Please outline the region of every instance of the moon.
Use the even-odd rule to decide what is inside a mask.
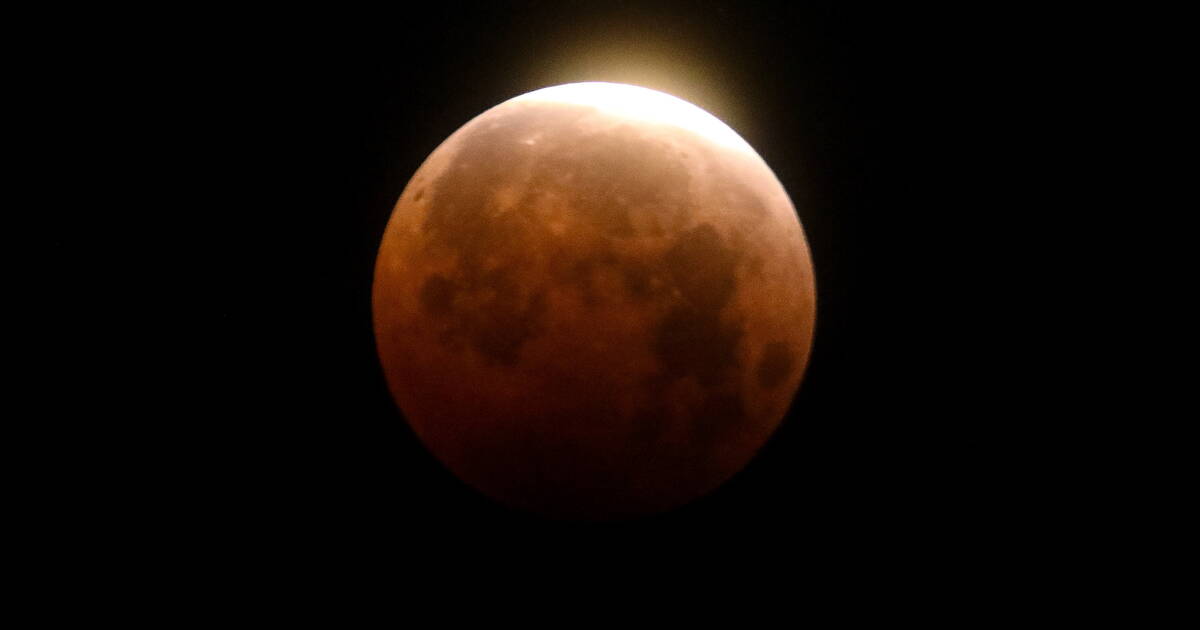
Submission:
[[[373,316],[379,359],[392,396],[416,435],[434,456],[465,483],[506,506],[560,519],[617,520],[671,510],[709,493],[744,467],[778,428],[801,381],[810,354],[815,318],[814,278],[809,248],[793,204],[770,168],[732,129],[700,108],[660,92],[620,83],[576,83],[541,89],[503,102],[465,124],[433,151],[409,181],[390,216],[378,253],[373,286]]]

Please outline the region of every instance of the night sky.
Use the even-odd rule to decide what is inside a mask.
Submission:
[[[1004,383],[1022,378],[1006,368],[1006,288],[990,282],[1003,263],[989,253],[1001,237],[992,228],[1005,214],[997,176],[1007,99],[1001,67],[1007,54],[997,20],[981,11],[953,14],[730,2],[696,2],[667,7],[637,2],[580,3],[555,1],[356,14],[262,14],[222,22],[193,61],[221,91],[204,97],[229,143],[222,170],[237,186],[212,215],[219,220],[217,254],[222,290],[213,310],[215,394],[204,431],[213,459],[202,486],[217,497],[217,521],[268,547],[306,546],[308,553],[402,557],[434,546],[519,547],[535,554],[612,544],[637,549],[757,542],[829,559],[912,551],[933,544],[974,546],[1004,538],[1023,462],[1009,447],[1029,421],[1003,396]],[[549,522],[505,510],[460,483],[422,448],[391,400],[374,352],[370,292],[376,251],[392,206],[423,159],[456,128],[495,104],[539,87],[588,79],[638,83],[694,102],[725,121],[757,150],[790,193],[810,242],[817,278],[817,332],[808,372],[782,428],[746,470],[712,495],[673,513],[632,523],[587,526]]]

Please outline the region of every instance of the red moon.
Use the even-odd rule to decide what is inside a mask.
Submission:
[[[445,466],[466,483],[504,505],[556,518],[616,519],[667,511],[708,493],[744,467],[778,427],[799,385],[810,353],[815,317],[814,277],[808,245],[790,198],[769,167],[735,132],[700,108],[660,92],[623,84],[583,83],[546,88],[506,101],[468,122],[440,145],[417,170],[395,206],[379,249],[373,285],[373,315],[379,358],[392,395],[418,438]]]

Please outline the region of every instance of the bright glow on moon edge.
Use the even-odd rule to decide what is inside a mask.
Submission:
[[[584,82],[547,87],[515,97],[512,101],[543,101],[591,106],[620,117],[657,124],[672,125],[698,134],[720,145],[753,153],[752,148],[732,129],[716,117],[697,106],[671,95],[651,89],[633,85],[604,82]]]

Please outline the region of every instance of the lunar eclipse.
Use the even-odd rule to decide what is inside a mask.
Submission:
[[[399,197],[379,247],[372,292],[373,316],[378,355],[392,396],[417,436],[433,455],[465,483],[504,505],[554,518],[610,520],[669,511],[713,490],[744,467],[778,427],[803,377],[813,337],[816,308],[811,254],[791,199],[769,167],[733,130],[700,108],[662,92],[615,83],[576,83],[541,89],[501,103],[463,125],[428,156]]]
[[[167,351],[199,334],[200,356],[175,351],[194,371],[152,364],[177,396],[135,432],[111,430],[106,408],[81,415],[91,432],[113,434],[153,460],[128,470],[157,485],[138,499],[157,529],[162,499],[180,499],[173,521],[195,524],[195,541],[253,560],[273,546],[283,567],[311,566],[321,575],[369,577],[385,591],[417,555],[458,576],[489,564],[511,575],[545,557],[597,574],[592,556],[615,559],[609,585],[674,566],[715,581],[795,567],[819,583],[843,585],[880,561],[909,577],[940,544],[960,563],[989,567],[969,550],[1018,548],[1020,532],[1042,532],[1046,507],[1062,506],[1093,469],[1074,465],[1053,427],[1061,411],[1021,392],[1054,390],[1034,367],[1060,368],[1056,342],[1033,348],[1023,320],[1060,335],[1055,307],[1030,284],[1039,277],[1070,289],[1020,238],[1053,245],[1043,220],[1068,205],[1023,183],[1053,179],[1030,161],[1061,158],[1024,118],[1063,123],[1046,87],[1009,63],[1026,48],[1004,19],[1044,24],[1040,13],[707,0],[692,2],[551,2],[380,5],[377,12],[266,11],[164,21],[164,42],[191,24],[196,36],[181,59],[154,47],[127,46],[132,58],[158,60],[167,74],[145,76],[153,98],[120,105],[135,117],[171,114],[152,134],[196,157],[181,164],[150,153],[164,171],[160,213],[184,221],[179,232],[146,220],[143,240],[164,255],[140,260],[164,280],[139,284],[146,295],[197,297],[144,312],[170,322],[199,308],[195,325],[155,339]],[[78,301],[69,287],[91,269],[73,264],[44,285],[70,300],[61,336],[90,331],[84,310],[110,303]],[[64,368],[60,398],[93,401],[70,390],[80,352],[50,354]],[[717,568],[723,555],[772,562],[770,571]],[[178,235],[199,235],[195,250],[176,247]],[[175,200],[197,195],[200,207],[176,209]],[[1056,470],[1071,471],[1071,485],[1051,483]],[[138,398],[143,388],[132,380],[119,390]],[[481,563],[495,549],[512,558]]]

